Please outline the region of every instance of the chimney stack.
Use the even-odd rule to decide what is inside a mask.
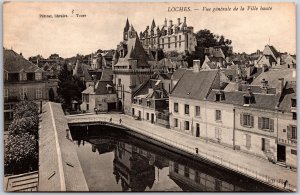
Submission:
[[[165,28],[167,25],[167,19],[165,17]]]
[[[169,19],[170,27],[173,26],[172,20],[170,20]]]
[[[180,18],[178,18],[178,27],[180,24]]]
[[[186,23],[186,17],[184,17],[184,23]]]
[[[280,78],[278,79],[279,85],[277,86],[279,86],[277,90],[277,93],[282,93],[284,86],[284,78]]]

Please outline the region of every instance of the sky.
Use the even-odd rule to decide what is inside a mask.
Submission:
[[[51,53],[57,53],[62,57],[70,57],[79,54],[87,55],[100,49],[115,49],[117,45],[122,39],[124,26],[127,18],[138,33],[145,30],[146,26],[151,25],[153,18],[157,25],[163,25],[166,17],[168,21],[173,19],[173,23],[177,23],[177,18],[181,18],[181,22],[185,16],[188,24],[186,25],[194,27],[194,32],[204,29],[208,29],[215,34],[223,35],[227,38],[232,40],[233,51],[250,53],[254,52],[258,49],[263,50],[265,45],[270,43],[280,52],[296,53],[296,9],[294,4],[290,3],[182,3],[175,2],[161,3],[101,3],[59,2],[54,3],[48,2],[12,2],[3,4],[3,42],[5,48],[14,50],[27,58],[35,55],[40,54],[45,58],[49,57]],[[173,12],[167,11],[175,7],[189,7],[189,11],[177,11]],[[213,8],[227,8],[230,7],[232,11],[217,11],[213,12]],[[54,17],[55,14],[64,14],[70,16],[66,18],[58,18]],[[267,7],[271,6],[272,10],[261,11],[260,6]],[[247,10],[248,6],[255,6],[259,9],[255,11]],[[53,16],[53,18],[40,18],[41,14]],[[203,11],[203,7],[211,8],[211,11]],[[87,17],[76,17],[76,14],[85,15]],[[238,7],[238,11],[233,11],[234,6]],[[240,10],[241,6],[245,8],[244,12]]]

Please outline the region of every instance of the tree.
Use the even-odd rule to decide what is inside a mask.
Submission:
[[[186,59],[188,60],[189,64],[195,59],[200,59],[200,60],[202,64],[205,58],[205,52],[204,54],[205,48],[206,48],[218,46],[221,48],[225,56],[226,57],[230,55],[229,50],[230,47],[232,42],[231,40],[227,39],[222,35],[221,36],[213,34],[210,30],[206,29],[205,29],[197,32],[196,35],[197,45],[195,49],[196,51],[192,53],[190,53],[186,55]]]
[[[69,72],[66,65],[64,65],[58,77],[59,80],[57,93],[58,93],[59,99],[63,106],[63,108],[70,108],[71,106],[71,101],[73,100],[77,100],[77,101],[81,100],[82,94],[81,96],[81,92],[85,89],[85,85],[84,84],[79,78],[75,76],[73,77],[70,71]]]
[[[29,117],[33,117],[38,119],[39,112],[38,105],[32,101],[30,101],[26,100],[28,101],[22,101],[16,104],[14,112],[14,118],[19,118]]]
[[[37,139],[38,137],[38,120],[33,116],[30,117],[16,118],[15,118],[9,126],[9,133],[12,135],[21,135],[25,133],[28,133],[35,136]]]
[[[34,136],[28,133],[24,133],[24,134],[13,135],[9,134],[8,140],[6,145],[5,146],[4,169],[5,174],[17,174],[24,173],[30,171],[37,170],[38,168],[38,142],[34,137]]]

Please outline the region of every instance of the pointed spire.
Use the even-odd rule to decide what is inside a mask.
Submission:
[[[128,18],[127,17],[126,23],[124,28],[124,32],[127,32],[129,30],[129,26],[130,27]]]
[[[155,28],[156,27],[154,19],[153,19],[151,27],[151,30]]]

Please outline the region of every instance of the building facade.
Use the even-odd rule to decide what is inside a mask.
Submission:
[[[140,33],[140,39],[143,46],[146,51],[151,50],[156,50],[160,49],[166,52],[175,51],[179,53],[191,52],[195,51],[195,47],[197,44],[196,38],[194,34],[192,26],[187,26],[186,16],[182,22],[179,17],[176,23],[169,19],[169,25],[166,18],[163,25],[156,26],[154,19],[153,20],[150,29],[148,25],[145,30]]]

